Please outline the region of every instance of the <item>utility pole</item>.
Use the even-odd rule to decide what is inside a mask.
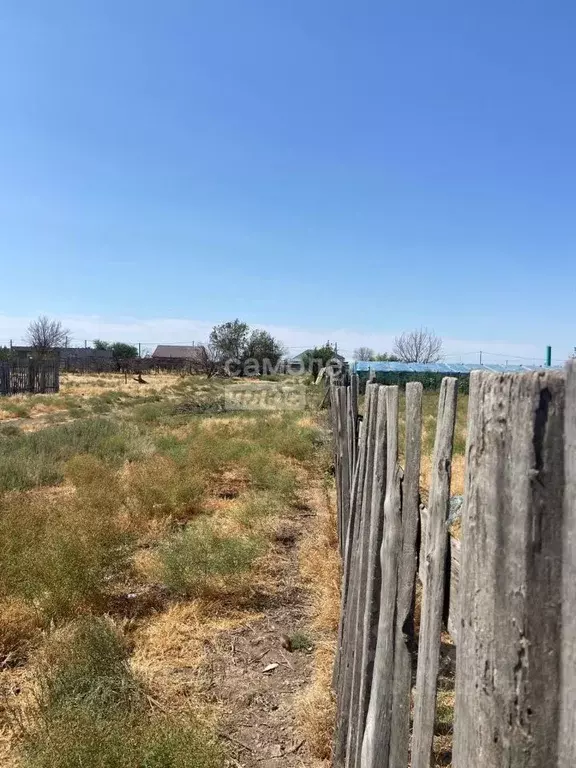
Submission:
[[[480,351],[479,354],[479,362],[481,366],[482,364],[482,351]]]
[[[547,367],[551,367],[552,359],[552,348],[549,344],[546,348],[546,365]]]
[[[141,344],[142,343],[138,342],[138,355],[140,359],[141,357]]]

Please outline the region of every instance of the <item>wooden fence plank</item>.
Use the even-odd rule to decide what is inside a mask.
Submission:
[[[564,454],[563,447],[565,382],[562,373],[543,371],[531,374],[503,375],[472,372],[467,449],[466,487],[463,519],[460,624],[457,651],[455,740],[453,764],[455,768],[502,768],[551,768],[557,764],[560,675],[561,571],[564,479]]]
[[[402,485],[402,549],[398,572],[398,582],[396,614],[393,693],[389,768],[407,768],[409,753],[411,685],[412,681],[412,663],[414,640],[414,602],[417,560],[416,547],[418,528],[422,417],[422,397],[423,387],[421,383],[412,382],[406,385],[406,432],[405,467]]]
[[[333,677],[333,688],[338,691],[338,681],[344,653],[343,645],[345,629],[349,612],[348,599],[350,591],[351,569],[351,557],[353,548],[358,537],[360,514],[365,474],[367,443],[367,433],[358,427],[358,449],[351,489],[350,508],[350,518],[344,546],[343,571],[341,586],[341,599],[337,651],[335,661]],[[366,408],[369,409],[369,394],[366,400]]]
[[[375,457],[370,510],[369,541],[367,553],[366,580],[364,587],[365,601],[361,632],[356,641],[360,654],[359,681],[359,691],[356,718],[356,730],[351,741],[351,748],[348,753],[348,762],[350,766],[360,766],[360,757],[362,746],[362,738],[371,689],[374,659],[376,649],[381,581],[381,571],[379,561],[380,549],[382,541],[384,505],[386,482],[387,408],[385,387],[380,387],[377,392],[377,403]]]
[[[337,697],[337,716],[334,745],[334,767],[339,768],[345,764],[352,696],[354,681],[354,665],[357,659],[355,642],[358,629],[358,616],[362,599],[360,588],[362,581],[363,554],[366,511],[366,498],[370,495],[373,468],[375,425],[375,386],[371,385],[366,389],[365,416],[362,427],[361,450],[363,454],[362,465],[362,475],[358,477],[355,502],[355,517],[353,543],[350,549],[349,577],[347,581],[347,594],[342,643],[342,659],[339,666]]]
[[[350,379],[350,385],[347,389],[348,397],[348,418],[349,422],[348,426],[350,465],[352,474],[351,479],[351,484],[354,470],[357,461],[358,441],[358,395],[359,381],[357,373],[352,373]]]
[[[394,672],[395,620],[397,592],[398,562],[402,545],[401,499],[400,484],[401,471],[398,462],[398,386],[385,387],[387,412],[387,442],[386,493],[384,503],[384,527],[381,551],[381,587],[377,643],[369,706],[363,738],[361,758],[361,768],[380,768],[388,765]]]
[[[344,555],[344,550],[346,534],[350,515],[350,496],[352,477],[353,472],[351,463],[350,450],[351,439],[349,432],[351,425],[351,421],[348,411],[349,399],[347,391],[347,387],[340,386],[338,402],[339,444],[341,468],[342,497],[341,500],[342,509],[341,528],[341,548],[342,558]]]
[[[414,722],[411,761],[412,768],[429,768],[433,741],[442,618],[444,603],[445,569],[448,533],[446,525],[449,509],[452,453],[456,412],[457,378],[443,378],[440,391],[437,426],[432,465],[427,543],[418,657],[414,712]]]
[[[564,503],[563,595],[562,600],[562,642],[561,675],[562,685],[559,742],[559,768],[573,768],[576,764],[576,360],[567,365],[565,432],[565,471],[566,477]]]
[[[348,767],[354,754],[357,737],[357,713],[360,693],[361,645],[357,639],[361,637],[366,601],[366,584],[368,577],[368,551],[370,540],[370,521],[376,450],[376,438],[378,395],[379,384],[369,384],[366,391],[370,393],[369,410],[366,415],[367,447],[364,488],[362,501],[360,530],[355,555],[357,559],[357,568],[354,575],[357,599],[351,626],[351,638],[355,649],[352,667],[348,729],[345,749],[344,764]]]

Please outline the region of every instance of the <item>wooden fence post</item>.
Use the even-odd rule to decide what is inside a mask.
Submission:
[[[341,474],[340,481],[342,485],[341,510],[341,555],[344,556],[344,549],[346,536],[350,514],[350,496],[353,471],[350,458],[350,438],[349,431],[351,424],[348,412],[349,397],[347,387],[340,386],[338,402],[339,446],[341,469]]]
[[[356,722],[360,687],[360,670],[362,661],[360,637],[362,631],[366,601],[366,584],[368,576],[368,557],[372,495],[376,449],[378,392],[379,385],[373,383],[366,388],[370,397],[365,426],[367,434],[367,445],[364,489],[363,489],[359,535],[355,553],[356,567],[352,573],[355,584],[356,601],[350,627],[350,646],[354,647],[351,671],[350,688],[350,699],[346,740],[343,750],[346,767],[351,766],[350,760],[354,752],[357,734]]]
[[[566,476],[564,502],[562,628],[561,682],[562,686],[559,741],[559,768],[573,768],[576,764],[576,360],[567,365],[565,428],[565,472]]]
[[[337,702],[337,717],[334,746],[334,765],[338,768],[345,763],[348,738],[349,722],[354,686],[354,666],[357,661],[355,641],[358,629],[358,618],[363,597],[361,590],[364,559],[367,502],[370,498],[374,456],[376,386],[369,386],[366,391],[365,414],[362,430],[362,449],[363,453],[362,474],[358,476],[358,485],[355,496],[355,514],[353,543],[350,549],[350,559],[347,583],[347,596],[343,631],[341,660],[339,664]]]
[[[387,431],[386,490],[384,504],[384,529],[380,554],[381,568],[381,586],[377,642],[369,707],[363,737],[361,756],[361,768],[378,768],[388,765],[390,738],[393,681],[394,675],[395,620],[397,592],[398,560],[402,545],[401,499],[400,483],[401,471],[398,462],[398,386],[386,387]]]
[[[394,673],[389,768],[406,768],[408,764],[410,732],[410,712],[412,673],[412,661],[414,649],[414,605],[417,559],[418,555],[416,548],[418,529],[422,418],[422,397],[423,387],[421,383],[413,382],[406,384],[406,431],[405,468],[402,483],[402,548],[398,570],[394,662]]]
[[[557,766],[560,685],[562,548],[564,480],[564,419],[565,385],[563,374],[545,370],[531,374],[501,375],[473,372],[471,377],[465,499],[463,518],[460,611],[457,654],[454,768],[502,768],[540,768]]]
[[[412,768],[429,768],[433,743],[442,618],[444,604],[445,570],[448,532],[446,523],[449,511],[452,454],[456,412],[457,390],[457,379],[447,377],[442,380],[439,402],[436,433],[432,465],[427,542],[425,553],[425,578],[423,592],[414,711],[414,721],[411,760]]]
[[[386,475],[387,418],[386,387],[380,387],[377,391],[377,401],[375,454],[371,498],[369,513],[369,526],[366,571],[366,580],[363,586],[364,598],[364,608],[360,633],[355,640],[360,659],[358,670],[358,700],[355,721],[350,727],[351,738],[348,753],[348,762],[350,766],[360,766],[363,733],[370,696],[377,637],[381,581],[381,572],[379,558],[383,532],[383,522]]]
[[[352,552],[358,538],[360,515],[365,474],[367,443],[367,434],[365,430],[359,429],[358,457],[356,462],[351,490],[350,507],[350,518],[344,547],[343,572],[341,587],[341,601],[338,636],[338,643],[333,676],[333,688],[338,691],[338,682],[343,658],[346,652],[344,648],[345,629],[349,624],[349,597],[353,591],[350,589]],[[368,395],[366,402],[366,409],[370,408]]]
[[[353,473],[356,464],[358,447],[358,391],[359,385],[358,374],[352,373],[350,379],[350,385],[348,389],[349,427],[348,425],[349,441],[349,445],[350,465]]]

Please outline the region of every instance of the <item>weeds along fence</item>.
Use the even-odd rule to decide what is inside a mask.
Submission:
[[[457,634],[456,690],[452,764],[456,768],[565,768],[576,766],[576,363],[564,373],[548,371],[518,374],[471,373],[465,491],[458,566],[459,588],[454,590],[454,547],[449,557],[448,518],[457,381],[447,377],[441,383],[428,510],[420,508],[419,487],[422,419],[422,383],[407,383],[406,394],[404,467],[399,466],[399,388],[368,383],[362,422],[358,417],[358,379],[352,375],[349,386],[331,386],[331,400],[336,466],[339,540],[343,566],[341,618],[333,682],[338,703],[333,762],[337,768],[429,768],[432,758],[440,648],[445,599],[449,596],[452,633]],[[414,630],[415,590],[418,571],[423,581],[419,635]]]
[[[0,361],[0,395],[10,395],[22,393],[55,393],[59,391],[59,363],[57,359],[52,360]]]

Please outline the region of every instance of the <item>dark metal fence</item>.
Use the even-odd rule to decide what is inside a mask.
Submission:
[[[41,360],[11,361],[0,362],[0,396],[24,393],[36,394],[41,393],[55,393],[59,391],[59,361],[55,359]]]

